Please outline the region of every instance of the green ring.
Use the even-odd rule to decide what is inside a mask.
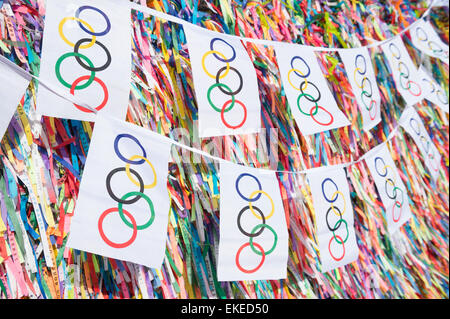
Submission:
[[[220,113],[222,112],[222,110],[218,108],[212,103],[210,95],[211,95],[211,91],[216,87],[222,86],[223,87],[229,91],[227,92],[232,92],[231,88],[230,88],[225,84],[221,83],[218,83],[211,85],[207,92],[207,98],[210,105],[214,110]],[[231,103],[229,107],[224,110],[224,114],[225,113],[229,111],[234,107],[235,103],[235,99],[234,95],[231,95],[232,102]]]
[[[153,204],[150,198],[145,194],[140,192],[135,191],[125,194],[120,200],[124,200],[132,196],[140,196],[144,198],[146,200],[150,207],[151,211],[151,216],[148,222],[142,225],[136,227],[139,231],[140,230],[147,228],[153,223],[155,216],[155,214]],[[123,205],[124,204],[119,202],[118,207],[118,211],[120,216],[122,220],[128,227],[133,228],[133,225],[125,218],[122,207]]]
[[[55,70],[56,76],[60,83],[64,85],[66,87],[70,89],[72,85],[65,81],[62,77],[60,71],[60,66],[62,62],[62,61],[71,56],[77,56],[81,58],[86,61],[91,68],[95,68],[92,62],[85,55],[78,53],[74,52],[70,52],[61,56],[57,61],[55,65]],[[75,90],[79,90],[83,89],[87,87],[94,81],[95,75],[95,71],[91,71],[91,75],[87,82],[85,84],[81,85],[75,87]]]
[[[400,80],[399,80],[401,87],[405,90],[409,90],[411,87],[411,83],[409,80],[409,87],[406,88],[404,87],[402,82],[401,79],[402,78],[408,79],[410,77],[405,77],[405,74],[404,73],[400,73]]]
[[[314,98],[310,95],[306,93],[303,93],[299,95],[297,101],[297,106],[300,112],[308,116],[312,116],[311,115],[310,113],[306,113],[303,111],[302,110],[299,103],[301,97],[306,96],[314,100]],[[318,105],[317,101],[314,101],[316,107],[315,111],[316,112],[312,114],[313,116],[317,114],[318,110]]]
[[[345,220],[341,218],[342,219],[339,219],[333,228],[334,229],[335,229],[340,226],[341,223],[343,222],[346,226],[347,234],[346,238],[342,242],[339,240],[337,238],[334,231],[333,232],[333,236],[337,243],[342,244],[346,242],[349,236],[348,225],[346,221]],[[339,222],[339,226],[337,226],[338,224]]]
[[[402,207],[404,201],[404,197],[403,194],[404,196],[403,190],[396,186],[395,186],[393,190],[396,191],[396,190],[400,190],[402,194],[402,200],[399,206],[398,204],[397,206],[397,202],[398,202],[396,199],[395,206],[396,206],[400,208],[401,207]],[[396,194],[398,193],[396,192],[395,192]]]
[[[270,226],[266,224],[258,224],[260,225],[256,225],[251,232],[252,236],[259,228],[268,228],[274,235],[274,243],[271,249],[265,253],[266,256],[273,252],[273,251],[276,247],[278,239],[278,237],[274,229]],[[261,256],[262,254],[260,251],[256,250],[254,246],[253,245],[253,238],[255,237],[250,237],[250,241],[249,241],[251,249],[256,253],[256,254]]]
[[[369,97],[363,93],[368,93],[368,92],[363,90],[361,93],[361,100],[362,100],[365,107],[367,111],[371,111],[373,108],[373,106],[369,108],[368,108],[364,98],[362,97],[364,96]],[[371,104],[372,106],[372,103]]]

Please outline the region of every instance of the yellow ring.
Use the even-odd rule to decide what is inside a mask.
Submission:
[[[299,91],[301,91],[301,89],[294,86],[291,81],[290,78],[291,71],[292,72],[298,72],[304,76],[304,75],[305,74],[298,69],[294,69],[294,68],[289,71],[287,76],[289,84],[295,89]],[[304,78],[304,80],[306,84],[306,86],[302,89],[305,90],[307,88],[308,84],[308,82],[306,78]]]
[[[342,196],[344,203],[344,207],[342,212],[341,213],[342,216],[345,213],[346,209],[346,203],[345,198],[342,192],[338,191],[336,191],[331,197],[331,198],[335,198],[335,196],[338,196],[340,194]],[[331,208],[333,212],[336,216],[340,217],[338,212],[335,210],[334,205],[331,205]],[[336,198],[337,201],[337,197]]]
[[[389,168],[393,171],[394,171],[390,165],[386,165],[382,168],[385,169],[386,169],[385,171],[387,172],[387,169],[385,168]],[[396,177],[394,173],[393,178],[393,183],[396,184]],[[388,180],[387,177],[386,179]],[[394,184],[393,186],[395,186]]]
[[[264,196],[268,197],[271,203],[272,208],[271,213],[267,216],[265,216],[265,220],[267,220],[272,217],[273,213],[274,215],[275,208],[273,200],[265,191],[261,190],[256,190],[250,195],[249,199],[253,199],[255,196],[255,195],[260,193],[266,195]],[[261,217],[254,211],[252,206],[252,202],[249,202],[249,207],[251,211],[255,217],[262,220],[262,217]]]
[[[65,36],[63,32],[63,27],[66,22],[66,21],[70,20],[79,21],[79,22],[84,24],[92,33],[94,33],[94,30],[91,25],[90,25],[85,21],[75,17],[67,17],[63,19],[62,19],[60,23],[59,24],[59,32],[60,36],[65,43],[74,48],[75,44],[69,41]],[[84,45],[80,45],[80,49],[85,49],[91,47],[95,44],[96,40],[96,36],[94,34],[92,38],[91,42]]]
[[[152,184],[144,185],[144,189],[149,189],[155,187],[157,183],[157,177],[155,169],[151,162],[146,158],[142,156],[138,155],[134,155],[128,160],[132,161],[136,159],[142,159],[148,163],[151,167],[154,175],[154,181]],[[130,163],[127,163],[125,167],[126,171],[126,173],[128,177],[132,183],[139,187],[141,186],[132,176],[130,173]]]
[[[214,79],[217,77],[208,72],[205,66],[205,60],[207,56],[211,54],[215,54],[219,55],[222,59],[226,60],[226,58],[223,54],[219,52],[214,50],[210,50],[203,55],[202,60],[202,65],[203,69],[208,76]],[[230,65],[229,62],[226,62],[226,70],[223,75],[218,78],[221,79],[225,77],[228,73],[230,69]]]
[[[359,85],[357,80],[356,79],[356,72],[360,69],[356,68],[354,72],[354,80],[356,84],[359,87],[357,88],[364,89],[362,88],[364,87]],[[366,78],[368,77],[364,76],[361,82],[362,83],[364,83],[364,79],[368,79]]]

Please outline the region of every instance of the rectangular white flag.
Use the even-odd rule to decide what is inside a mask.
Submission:
[[[436,82],[424,67],[423,65],[419,67],[419,73],[421,81],[422,81],[423,87],[428,93],[424,98],[441,108],[444,112],[449,113],[449,100],[444,89]]]
[[[226,162],[221,162],[220,167],[220,235],[218,259],[218,281],[258,280],[285,279],[287,275],[288,241],[288,233],[285,213],[280,193],[279,184],[274,172],[257,169]]]
[[[402,114],[399,123],[408,133],[412,137],[423,157],[426,165],[429,171],[432,178],[436,181],[439,176],[439,172],[441,165],[441,156],[438,150],[431,139],[421,119],[417,113],[412,107],[408,107]]]
[[[381,46],[385,56],[387,58],[396,87],[399,92],[405,101],[407,105],[413,105],[422,100],[425,96],[421,83],[420,83],[418,71],[409,54],[402,40],[401,36],[397,36]]]
[[[449,64],[449,46],[442,41],[437,33],[434,29],[430,22],[423,19],[419,19],[412,27],[409,32],[410,32],[411,40],[414,46],[421,51],[429,56],[437,58],[443,61],[444,63]]]
[[[389,233],[394,233],[406,222],[410,219],[411,215],[409,204],[409,198],[407,194],[407,191],[390,154],[388,147],[384,144],[381,144],[365,154],[365,161],[371,173],[385,209],[385,217]]]
[[[337,128],[350,125],[349,120],[339,108],[318,63],[315,52],[311,48],[300,45],[292,44],[280,44],[275,47],[277,61],[279,66],[283,87],[293,116],[302,134],[306,135],[310,135]]]
[[[307,176],[312,196],[316,223],[316,238],[318,238],[321,263],[323,273],[352,262],[357,259],[359,254],[354,227],[354,215],[345,168],[336,168],[322,167],[308,171]]]
[[[10,122],[13,115],[16,110],[18,105],[28,86],[30,81],[21,76],[0,60],[0,131],[0,140],[1,140]]]
[[[40,78],[54,88],[72,95],[98,111],[119,119],[125,119],[129,99],[131,76],[131,16],[130,9],[126,2],[119,0],[97,0],[93,1],[83,0],[47,0],[41,64],[40,65]],[[38,89],[37,104],[38,113],[48,116],[89,121],[95,121],[95,115],[91,110],[61,98],[41,85]]]
[[[199,136],[204,137],[259,133],[261,126],[261,105],[259,97],[259,91],[255,69],[248,53],[238,38],[201,29],[184,24],[183,26],[187,41],[193,76],[195,92],[198,108],[199,130]]]
[[[363,122],[363,130],[368,131],[371,129],[381,121],[380,108],[381,99],[371,59],[367,48],[359,48],[355,49],[347,49],[339,50],[339,54],[343,62],[346,72],[361,113]]]
[[[96,122],[82,179],[79,194],[72,221],[67,245],[69,247],[109,257],[144,265],[148,267],[159,268],[163,261],[166,245],[168,217],[170,202],[167,187],[168,164],[171,145],[167,138],[136,125],[112,118],[99,115]]]

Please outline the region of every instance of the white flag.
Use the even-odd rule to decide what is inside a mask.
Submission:
[[[274,172],[261,170],[221,161],[220,168],[220,233],[218,267],[218,281],[260,280],[283,279],[287,277],[288,235],[285,213],[283,206],[277,179]]]
[[[324,167],[310,170],[307,175],[313,200],[317,232],[316,237],[319,243],[320,257],[322,265],[322,272],[326,272],[335,268],[345,265],[354,261],[358,258],[359,250],[356,241],[356,237],[354,227],[354,214],[350,195],[348,182],[344,168],[332,168]]]
[[[166,246],[168,215],[170,204],[167,188],[168,165],[171,143],[164,137],[148,130],[127,122],[99,115],[96,122],[82,179],[77,203],[72,221],[67,246],[101,255],[144,265],[148,267],[159,268],[163,261]]]
[[[65,93],[69,93],[98,111],[119,119],[125,119],[130,90],[131,72],[131,28],[130,7],[121,0],[97,0],[93,1],[81,0],[47,0],[41,64],[40,65],[40,79]],[[91,110],[61,98],[41,85],[38,90],[37,105],[38,113],[49,116],[80,120],[95,121],[95,115]]]
[[[423,86],[428,92],[425,98],[436,105],[441,108],[444,112],[449,113],[449,100],[444,89],[430,76],[425,68],[422,65],[419,69],[420,78],[422,82]]]
[[[256,73],[253,63],[244,47],[238,38],[184,25],[183,27],[186,35],[194,82],[195,91],[198,108],[199,132],[200,137],[259,133],[261,126],[261,107]]]
[[[382,144],[369,151],[365,156],[365,161],[370,171],[382,201],[385,208],[385,218],[387,222],[387,227],[390,234],[394,233],[406,222],[410,219],[411,215],[409,204],[409,198],[407,194],[407,191],[402,181],[392,158],[386,145]]]
[[[279,66],[283,87],[287,97],[292,114],[302,134],[309,135],[341,127],[350,125],[349,121],[344,114],[339,108],[318,63],[315,53],[312,49],[304,46],[292,44],[280,44],[275,47],[277,61]]]
[[[361,113],[363,121],[363,130],[368,131],[381,121],[380,108],[381,99],[377,84],[371,59],[367,48],[358,48],[356,49],[349,49],[339,50],[340,56],[344,64],[348,79],[350,83]]]
[[[420,19],[412,27],[409,32],[410,32],[411,40],[414,46],[421,51],[426,54],[433,57],[438,58],[444,62],[444,63],[449,64],[449,46],[442,41],[439,36],[434,29],[430,22]]]
[[[421,101],[424,97],[423,89],[419,79],[419,77],[417,69],[410,57],[406,48],[400,36],[396,36],[392,40],[380,46],[382,49],[388,61],[396,87],[399,92],[404,99],[407,105],[413,105]]]
[[[418,147],[424,159],[426,165],[433,179],[436,181],[439,176],[439,172],[441,165],[441,155],[428,134],[422,121],[416,111],[411,107],[407,108],[409,109],[404,110],[400,119],[399,123],[408,133],[411,136]]]
[[[0,60],[0,131],[0,140],[1,140],[21,99],[24,94],[26,89],[29,84],[29,81],[18,74]]]

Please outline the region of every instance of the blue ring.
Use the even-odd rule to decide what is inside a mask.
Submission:
[[[105,18],[107,25],[106,29],[104,31],[100,32],[92,32],[85,28],[82,23],[79,22],[81,21],[77,21],[81,29],[87,33],[94,36],[101,36],[105,35],[110,31],[111,27],[111,25],[109,19],[105,13],[99,9],[95,7],[87,5],[78,8],[74,16],[78,19],[81,12],[87,9],[91,9],[98,12],[99,13]]]
[[[247,201],[252,202],[253,202],[259,199],[261,195],[261,193],[257,193],[259,194],[254,198],[252,199],[246,198],[248,197],[243,196],[239,189],[238,185],[241,178],[245,176],[253,177],[256,181],[258,183],[259,189],[261,192],[262,188],[260,181],[259,182],[258,178],[251,174],[247,173],[243,173],[239,175],[239,176],[236,180],[235,186],[236,190],[240,196],[242,198]]]
[[[409,123],[409,125],[414,132],[419,136],[421,135],[421,127],[420,129],[418,121],[415,118],[411,117]],[[412,124],[413,121],[417,123],[417,125],[418,131],[415,130]]]
[[[295,56],[291,59],[290,66],[291,64],[291,69],[295,69],[293,65],[293,61],[296,59],[301,59],[305,65],[306,65],[308,69],[308,73],[306,75],[302,75],[298,73],[294,70],[294,73],[299,76],[299,77],[304,78],[308,77],[310,74],[311,70],[309,66],[303,58],[299,56]]]
[[[225,63],[232,62],[236,57],[236,52],[233,46],[227,42],[223,39],[219,38],[213,38],[210,43],[210,48],[212,51],[216,51],[213,48],[213,46],[214,42],[218,40],[223,42],[229,46],[233,51],[233,55],[231,58],[227,59],[225,59],[221,58],[214,53],[213,54],[215,58]]]
[[[362,75],[366,73],[367,69],[367,64],[366,60],[364,56],[360,54],[357,54],[355,57],[355,66],[357,70],[358,73]],[[359,72],[359,68],[357,64],[357,61],[358,57],[361,57],[363,60],[365,68],[364,67],[364,72]]]
[[[386,171],[384,175],[380,174],[379,170],[378,172],[377,161],[378,159],[382,160],[382,161],[385,167],[386,165],[386,164],[382,158],[380,157],[376,157],[374,161],[375,169],[379,176],[380,175],[382,177],[386,177],[388,173],[388,172],[387,168]]]
[[[325,194],[324,187],[324,185],[327,180],[333,183],[336,189],[336,191],[340,191],[339,190],[335,182],[330,178],[327,178],[323,180],[322,185],[322,193],[324,197],[328,202],[333,203],[337,200],[338,196],[338,194],[336,194],[336,198],[333,200],[329,200]]]
[[[143,153],[142,157],[146,158],[147,157],[146,152],[142,145],[141,144],[138,140],[138,139],[133,136],[129,134],[120,134],[115,138],[114,145],[114,149],[117,156],[123,161],[127,163],[132,164],[139,165],[144,163],[145,162],[144,158],[137,161],[132,161],[123,157],[118,148],[118,143],[121,138],[126,137],[136,142],[136,143],[141,149]]]

